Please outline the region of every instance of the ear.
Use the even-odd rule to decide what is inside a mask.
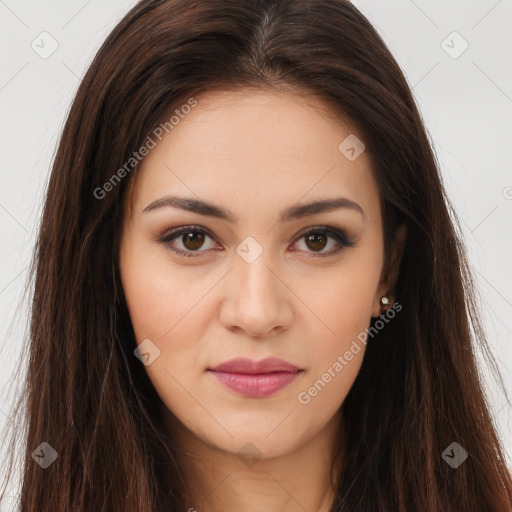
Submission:
[[[399,270],[405,244],[407,234],[407,230],[404,223],[396,230],[389,260],[384,262],[381,278],[376,295],[374,299],[374,303],[372,311],[372,317],[379,317],[384,309],[391,307],[395,300],[394,293],[395,284],[399,274]],[[389,300],[388,305],[382,305],[380,301],[382,296],[386,296]]]

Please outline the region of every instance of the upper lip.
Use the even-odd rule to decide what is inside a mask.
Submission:
[[[214,371],[230,373],[253,374],[259,374],[277,372],[284,372],[295,373],[301,370],[298,367],[281,359],[272,357],[257,361],[245,358],[237,358],[229,360],[209,369]]]

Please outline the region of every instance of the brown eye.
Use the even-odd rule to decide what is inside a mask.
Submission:
[[[327,235],[314,233],[315,234],[310,234],[305,237],[307,246],[311,249],[315,251],[321,251],[327,244],[328,239]]]
[[[314,257],[321,257],[335,255],[345,248],[354,246],[354,241],[348,238],[344,232],[329,226],[319,226],[301,235],[297,240],[296,244],[304,244],[305,249],[300,249]]]
[[[200,249],[204,242],[205,238],[204,233],[195,231],[191,231],[182,235],[182,242],[186,249],[193,251]]]
[[[174,230],[158,240],[166,245],[175,253],[185,257],[199,256],[204,253],[209,249],[215,248],[215,242],[212,236],[201,227],[188,226]],[[207,239],[210,239],[210,245],[209,247]]]
[[[219,249],[216,245],[214,237],[207,231],[204,228],[192,226],[186,226],[174,230],[160,238],[159,241],[167,245],[172,251],[181,256],[188,257],[200,256],[203,253],[209,252],[208,249]],[[296,243],[304,243],[305,247],[302,251],[308,253],[312,256],[330,256],[338,253],[346,247],[352,247],[355,243],[347,237],[345,233],[335,228],[328,226],[320,227],[310,230],[298,238]],[[208,239],[210,239],[210,246],[208,246]]]

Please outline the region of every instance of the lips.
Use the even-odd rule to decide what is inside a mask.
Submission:
[[[239,394],[249,397],[260,398],[268,396],[277,392],[289,384],[299,376],[303,371],[296,366],[283,360],[276,358],[268,358],[258,361],[242,358],[236,358],[208,369],[208,372],[216,378],[220,383]]]
[[[236,358],[218,365],[210,370],[231,373],[256,374],[279,372],[287,372],[294,373],[299,371],[299,368],[292,364],[277,358],[267,358],[260,361],[254,361],[250,359],[240,358]]]

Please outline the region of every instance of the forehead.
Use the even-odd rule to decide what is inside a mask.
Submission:
[[[136,211],[140,211],[150,202],[167,193],[195,196],[225,206],[232,211],[237,212],[259,204],[268,206],[269,199],[280,207],[305,200],[343,195],[359,203],[373,216],[380,200],[369,159],[364,152],[354,160],[349,160],[339,148],[340,144],[355,131],[348,120],[332,113],[327,105],[316,99],[287,93],[247,90],[210,92],[196,98],[198,104],[179,120],[168,133],[164,133],[161,141],[155,138],[156,146],[144,159],[136,173],[134,191]]]

